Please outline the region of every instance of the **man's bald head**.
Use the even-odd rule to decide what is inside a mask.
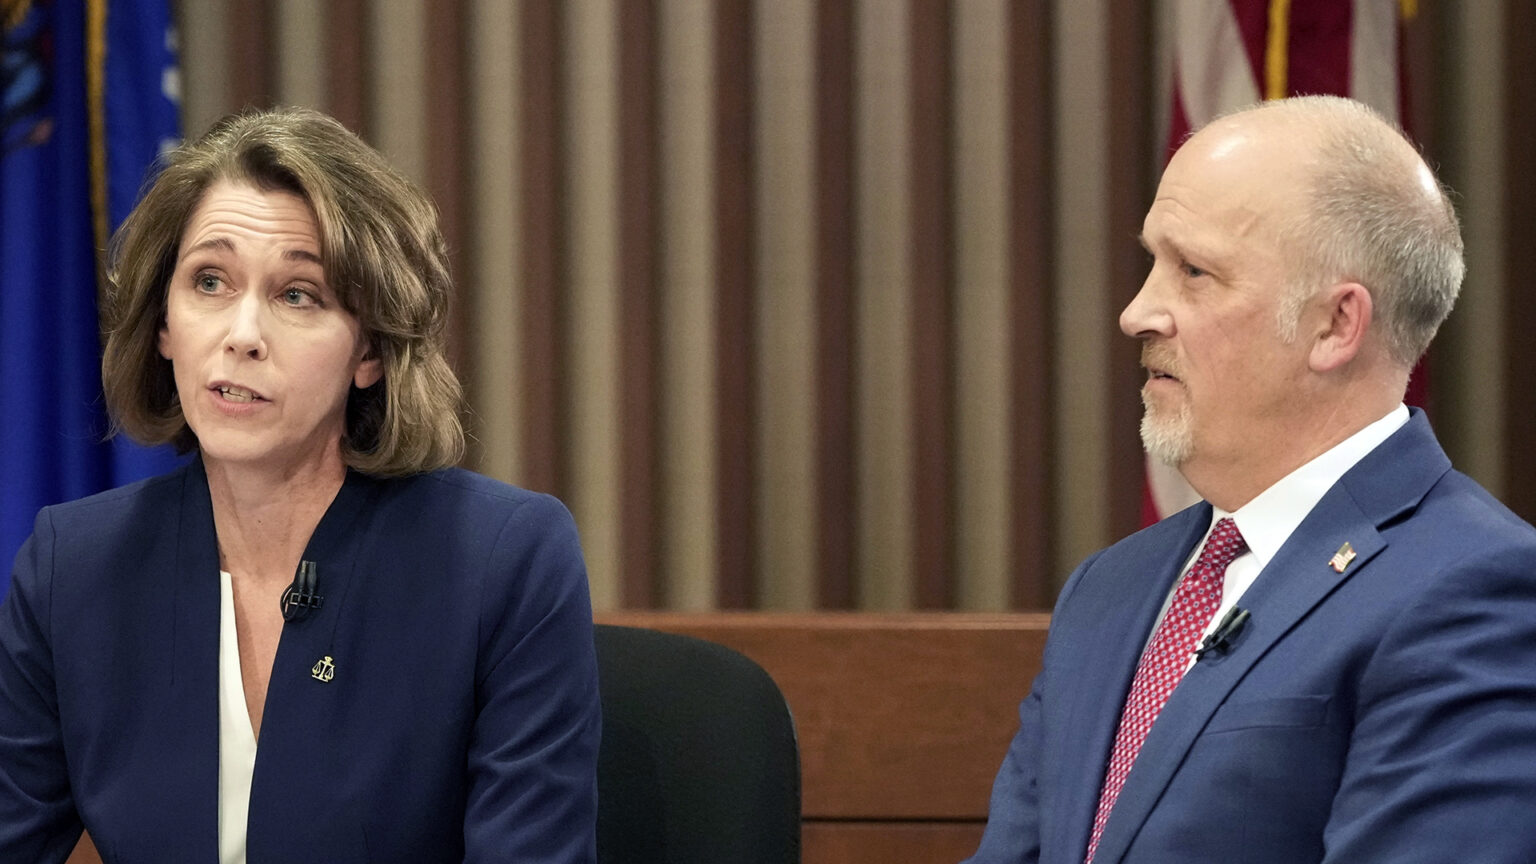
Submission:
[[[1418,361],[1454,304],[1464,275],[1463,245],[1455,212],[1446,190],[1401,131],[1363,103],[1334,96],[1306,96],[1261,103],[1218,118],[1201,132],[1237,126],[1292,142],[1298,175],[1288,179],[1303,184],[1303,208],[1285,217],[1282,232],[1295,254],[1297,283],[1287,299],[1289,324],[1308,297],[1339,281],[1359,282],[1371,292],[1376,308],[1375,329],[1390,358],[1405,368]],[[1276,182],[1287,182],[1283,170]]]

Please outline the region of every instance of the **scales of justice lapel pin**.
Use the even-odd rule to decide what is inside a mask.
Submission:
[[[332,657],[326,654],[321,660],[317,661],[311,669],[311,677],[322,682],[330,682],[334,677],[335,673],[335,669]]]

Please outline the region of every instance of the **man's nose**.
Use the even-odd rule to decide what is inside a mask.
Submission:
[[[1120,328],[1125,335],[1143,339],[1158,336],[1172,336],[1173,320],[1166,306],[1160,299],[1161,295],[1157,281],[1159,275],[1154,267],[1135,296],[1120,314],[1119,319]]]

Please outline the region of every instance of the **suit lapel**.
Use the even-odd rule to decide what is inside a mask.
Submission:
[[[171,622],[174,660],[169,681],[170,704],[165,713],[164,739],[179,756],[176,769],[164,773],[165,800],[155,802],[173,814],[183,836],[179,840],[197,861],[217,859],[218,767],[219,763],[218,672],[220,609],[218,549],[207,481],[199,458],[183,469],[173,580],[174,611]]]
[[[1152,626],[1188,555],[1210,525],[1211,508],[1203,503],[1176,514],[1111,549],[1090,567],[1078,587],[1076,616],[1089,618],[1076,644],[1065,645],[1060,652],[1064,665],[1052,671],[1054,691],[1068,699],[1054,741],[1048,742],[1048,752],[1060,753],[1059,762],[1068,776],[1064,785],[1063,817],[1046,846],[1060,851],[1044,858],[1080,859],[1086,847],[1122,705]],[[1142,598],[1134,607],[1125,603],[1128,597]]]
[[[1316,505],[1239,602],[1252,616],[1226,655],[1209,655],[1190,670],[1168,701],[1149,734],[1108,821],[1095,858],[1096,864],[1119,862],[1209,720],[1255,663],[1340,585],[1367,566],[1386,545],[1377,528],[1415,505],[1450,465],[1434,439],[1421,413],[1416,411],[1409,423],[1349,471]],[[1345,541],[1352,545],[1357,556],[1339,573],[1330,561]]]
[[[307,616],[284,623],[264,706],[262,730],[253,773],[248,820],[248,860],[282,860],[284,844],[307,834],[292,827],[313,814],[317,795],[329,794],[294,781],[312,769],[323,730],[334,729],[338,707],[352,690],[348,673],[357,668],[347,650],[356,647],[356,641],[337,638],[347,602],[358,589],[354,564],[364,556],[363,544],[368,516],[384,485],[350,470],[346,482],[324,514],[304,552],[303,560],[316,562],[322,605]],[[317,678],[315,668],[328,658],[328,662]]]
[[[172,625],[175,663],[171,669],[165,738],[178,756],[177,770],[165,773],[165,798],[155,804],[172,814],[193,860],[216,860],[218,852],[219,750],[218,679],[220,611],[218,546],[207,479],[199,459],[185,469],[177,534]],[[335,631],[349,591],[353,561],[361,554],[357,520],[379,493],[380,483],[350,471],[346,482],[317,527],[303,558],[319,563],[324,605],[306,619],[285,624],[271,678],[252,785],[248,827],[248,860],[282,860],[267,847],[288,837],[283,819],[304,810],[305,792],[286,782],[294,765],[311,758],[312,730],[325,727],[338,694],[333,686],[310,678],[310,666],[326,654],[334,654]]]

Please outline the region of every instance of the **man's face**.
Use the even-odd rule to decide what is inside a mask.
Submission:
[[[1306,339],[1284,340],[1279,323],[1283,300],[1293,273],[1279,229],[1281,215],[1295,215],[1304,207],[1299,168],[1281,146],[1289,139],[1273,128],[1258,130],[1249,122],[1221,121],[1192,138],[1171,160],[1144,223],[1142,239],[1152,258],[1152,267],[1139,293],[1122,313],[1119,324],[1126,334],[1141,339],[1148,379],[1142,391],[1144,405],[1143,440],[1150,454],[1185,471],[1240,471],[1292,423],[1305,406]]]

